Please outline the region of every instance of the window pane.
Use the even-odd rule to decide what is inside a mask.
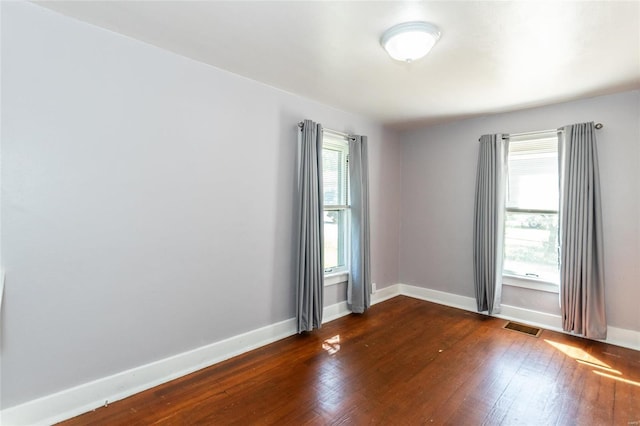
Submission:
[[[345,155],[343,151],[326,148],[322,150],[323,172],[323,181],[324,205],[346,205],[345,176]]]
[[[543,210],[558,210],[558,171],[557,138],[541,139],[509,142],[508,183],[507,208],[511,208]]]
[[[522,276],[527,276],[557,283],[559,279],[558,262],[558,214],[537,214],[517,212],[506,212],[505,231],[505,241],[504,272]]]
[[[346,254],[344,249],[345,245],[344,243],[346,235],[346,211],[342,210],[325,210],[324,215],[324,266],[325,270],[343,267],[346,265]]]

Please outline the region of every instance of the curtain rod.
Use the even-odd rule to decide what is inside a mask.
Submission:
[[[559,132],[563,132],[565,131],[561,128],[557,128],[559,129],[553,129],[540,131],[526,132],[510,134],[507,134],[507,136],[502,138],[513,137],[526,136],[539,134],[550,133],[555,131]],[[604,126],[600,123],[596,123],[594,127],[597,129],[600,129]]]
[[[330,133],[336,136],[341,137],[348,139],[354,139],[356,138],[352,135],[342,132],[341,132],[326,128],[323,128],[323,132],[328,133]],[[303,122],[299,122],[298,126],[301,130],[303,126]]]
[[[540,134],[555,132],[563,132],[564,130],[560,128],[558,129],[553,129],[538,131],[526,132],[518,133],[506,134],[502,138],[502,139],[506,139],[510,137],[529,136],[533,135]],[[597,123],[593,126],[597,129],[600,129],[604,127],[602,123]]]

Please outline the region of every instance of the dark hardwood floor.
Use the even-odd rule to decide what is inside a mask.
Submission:
[[[285,339],[67,421],[63,425],[197,425],[292,425],[313,424],[352,425],[369,424],[392,425],[444,424],[457,425],[640,425],[640,352],[544,330],[538,338],[502,328],[506,321],[405,297],[397,297],[374,306],[365,315],[351,315],[326,324],[318,331]]]

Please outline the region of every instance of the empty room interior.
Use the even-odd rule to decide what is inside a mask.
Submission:
[[[0,423],[4,425],[87,424],[421,424],[640,425],[640,1],[386,1],[4,1],[0,2],[1,35],[0,258]]]

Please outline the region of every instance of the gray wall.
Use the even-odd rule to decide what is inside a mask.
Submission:
[[[2,323],[2,404],[5,408],[295,316],[293,271],[296,122],[309,117],[331,128],[370,136],[372,256],[372,278],[381,288],[397,282],[400,164],[400,145],[376,123],[264,85],[63,16],[29,3],[2,2],[2,252],[7,277]],[[344,285],[331,290],[327,302],[345,300]]]
[[[7,407],[293,317],[294,299],[293,270],[296,121],[311,117],[332,129],[369,135],[370,145],[372,237],[372,278],[379,288],[400,282],[472,297],[471,237],[478,136],[482,134],[547,129],[575,122],[594,120],[606,124],[599,134],[606,253],[607,307],[611,325],[640,331],[640,286],[640,95],[637,91],[530,110],[456,122],[395,135],[363,117],[343,112],[68,18],[29,3],[2,2],[2,141],[1,246],[7,278],[2,323],[2,408]],[[554,296],[520,289],[505,291],[505,302],[553,313]],[[345,285],[327,288],[327,305],[344,300]]]
[[[402,144],[402,194],[399,280],[403,283],[473,297],[472,234],[475,178],[479,135],[499,132],[514,133],[555,128],[572,123],[590,121],[603,122],[604,128],[598,131],[598,145],[603,206],[603,223],[605,235],[605,255],[606,303],[609,325],[622,328],[640,331],[640,284],[640,91],[634,91],[545,107],[465,120],[418,130],[408,131],[400,136]],[[557,295],[510,287],[505,288],[504,303],[550,313],[557,313]]]

